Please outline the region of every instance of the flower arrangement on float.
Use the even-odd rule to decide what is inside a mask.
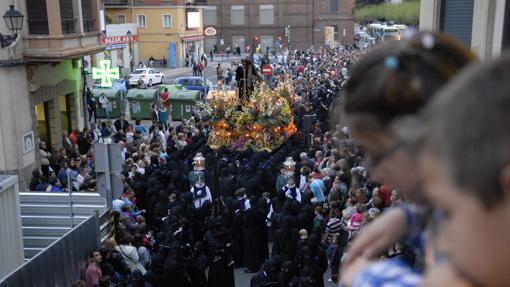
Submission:
[[[234,91],[217,90],[211,91],[207,98],[206,102],[198,102],[196,105],[201,116],[212,121],[212,130],[209,136],[208,145],[215,150],[223,145],[235,150],[244,150],[251,148],[257,151],[266,150],[270,152],[282,145],[288,138],[297,132],[293,119],[293,107],[299,99],[296,95],[290,80],[284,79],[274,89],[270,89],[265,83],[260,83],[256,88],[247,102],[241,103]]]

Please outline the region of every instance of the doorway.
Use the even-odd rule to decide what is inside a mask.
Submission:
[[[68,95],[62,96],[59,99],[60,109],[61,127],[62,131],[66,131],[71,134],[72,129],[71,112],[71,108],[70,110],[71,105],[70,100],[71,102],[71,96],[69,93]]]
[[[35,106],[35,110],[37,121],[37,135],[39,142],[44,141],[48,148],[52,146],[51,143],[50,125],[49,108],[49,102],[43,102],[45,103],[40,103]]]

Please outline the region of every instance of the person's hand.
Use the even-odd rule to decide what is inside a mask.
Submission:
[[[460,277],[451,265],[447,263],[440,263],[442,264],[437,264],[430,268],[425,275],[421,286],[426,287],[470,287],[475,286],[466,280]]]
[[[362,256],[368,259],[375,259],[378,255],[397,241],[406,233],[406,215],[404,210],[400,208],[395,208],[383,214],[363,229],[363,230],[355,240],[349,249],[345,261],[341,264],[345,267],[348,267],[355,262],[355,260]]]
[[[359,257],[351,263],[347,268],[342,268],[340,282],[345,286],[350,286],[356,277],[357,276],[358,276],[360,272],[373,262],[372,262],[367,259],[363,257]]]

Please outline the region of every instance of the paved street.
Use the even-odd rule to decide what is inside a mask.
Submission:
[[[212,62],[209,60],[208,65],[205,69],[205,75],[208,80],[215,84],[217,80],[216,71],[217,63],[221,63],[223,67],[229,66],[234,61],[239,62],[243,57],[248,55],[244,55],[241,57],[232,57],[228,58],[224,57],[216,56]],[[173,80],[178,77],[183,76],[192,76],[192,71],[191,67],[179,67],[174,69],[166,68],[158,69],[165,74],[165,80]]]

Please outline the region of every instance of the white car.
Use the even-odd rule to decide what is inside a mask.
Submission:
[[[139,84],[138,83],[139,79],[142,79],[145,84],[149,87],[150,87],[154,84],[164,83],[163,82],[164,78],[164,74],[154,69],[150,68],[141,68],[134,71],[133,71],[129,77],[129,82],[131,86],[135,86]]]

